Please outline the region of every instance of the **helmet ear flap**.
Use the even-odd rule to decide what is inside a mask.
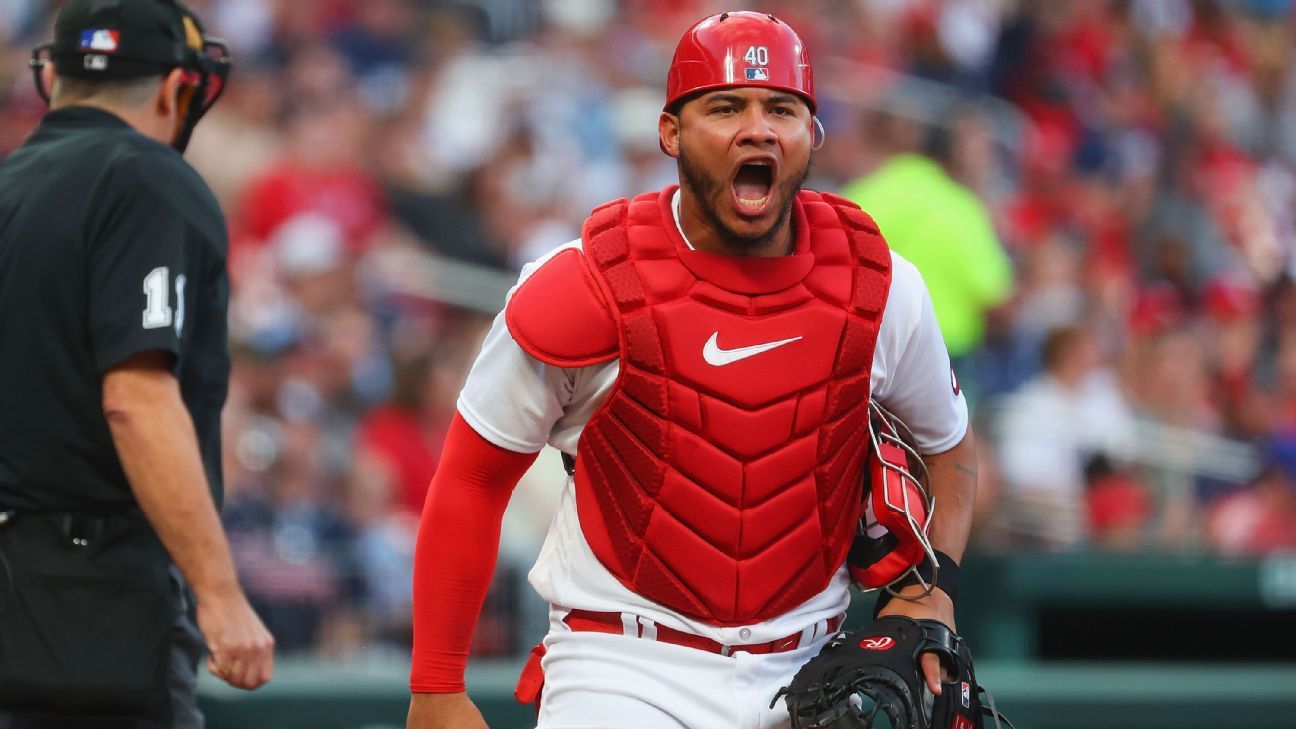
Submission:
[[[852,580],[865,589],[885,588],[912,572],[926,559],[937,560],[927,535],[934,503],[927,485],[926,469],[916,451],[906,440],[908,429],[897,419],[875,402],[871,401],[870,446],[864,480],[864,514],[847,560]]]

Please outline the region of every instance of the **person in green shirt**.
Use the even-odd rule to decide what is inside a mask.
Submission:
[[[901,142],[894,145],[896,151],[869,175],[851,181],[841,193],[873,216],[891,247],[917,267],[928,285],[935,313],[951,357],[956,360],[974,351],[985,336],[985,313],[1010,298],[1013,286],[1011,265],[997,238],[987,208],[972,191],[952,178],[941,162]],[[938,151],[948,144],[926,145],[935,157],[947,157]],[[894,135],[897,140],[915,135]]]

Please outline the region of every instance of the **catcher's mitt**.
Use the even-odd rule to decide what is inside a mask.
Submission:
[[[981,729],[983,716],[993,717],[996,726],[1011,725],[994,709],[992,697],[988,708],[980,703],[981,687],[976,683],[970,652],[962,639],[942,623],[930,620],[917,621],[904,617],[893,616],[876,619],[871,629],[839,633],[795,675],[790,685],[781,689],[772,703],[785,696],[793,729]],[[942,682],[942,694],[937,698],[928,691],[919,660],[923,652],[934,652],[955,680]]]

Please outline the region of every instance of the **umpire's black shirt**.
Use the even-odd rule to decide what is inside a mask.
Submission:
[[[226,395],[230,363],[227,336],[227,236],[223,218],[210,189],[176,151],[136,132],[114,115],[86,106],[50,112],[29,140],[0,166],[0,510],[105,511],[135,504],[102,409],[101,373],[135,354],[156,349],[171,353],[185,403],[195,425],[205,469],[218,505],[221,497],[220,414]]]

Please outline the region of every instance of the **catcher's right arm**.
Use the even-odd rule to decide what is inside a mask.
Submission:
[[[994,709],[992,696],[989,707],[982,707],[979,696],[984,690],[976,683],[971,654],[964,641],[941,622],[893,616],[877,619],[869,630],[843,632],[830,641],[816,657],[810,660],[774,698],[785,697],[793,729],[869,729],[888,725],[892,729],[982,729],[985,715],[994,719],[995,726],[1012,725]],[[954,679],[942,682],[942,695],[934,697],[927,688],[920,664],[922,653],[934,652]]]

